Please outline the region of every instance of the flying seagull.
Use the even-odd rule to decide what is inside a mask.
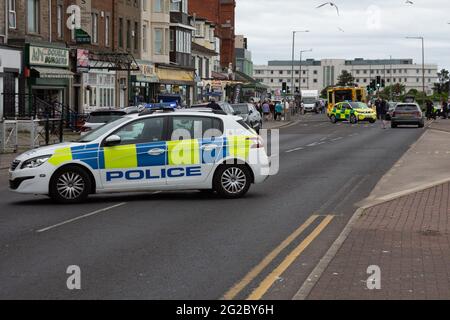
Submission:
[[[315,8],[317,9],[323,7],[327,5],[329,5],[336,8],[337,14],[339,17],[339,10],[337,6],[332,2],[327,2],[325,3],[324,3],[320,5],[317,7]]]
[[[410,0],[406,0],[406,2],[404,3],[409,4],[414,4],[414,2]]]
[[[338,30],[342,32],[345,32],[342,28],[338,27]]]

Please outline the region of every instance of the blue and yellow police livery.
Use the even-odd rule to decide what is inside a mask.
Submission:
[[[10,169],[10,190],[21,193],[45,194],[62,203],[72,203],[84,200],[89,194],[111,192],[197,189],[214,191],[226,198],[242,197],[247,192],[252,183],[262,183],[268,176],[269,168],[269,160],[259,136],[243,124],[240,118],[211,112],[174,111],[170,112],[165,111],[161,112],[143,113],[139,115],[129,115],[101,127],[82,137],[80,141],[41,148],[24,153],[15,160]]]

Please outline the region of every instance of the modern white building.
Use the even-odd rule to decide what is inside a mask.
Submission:
[[[282,83],[286,82],[289,87],[296,90],[300,87],[302,89],[321,90],[329,86],[335,85],[340,74],[345,70],[352,74],[357,84],[364,87],[368,85],[379,76],[385,80],[386,86],[399,83],[406,86],[406,92],[413,88],[422,91],[422,85],[423,87],[422,64],[415,64],[412,59],[393,59],[367,60],[359,58],[353,60],[337,59],[325,59],[319,60],[307,59],[300,64],[300,61],[294,61],[294,85],[291,84],[292,80],[292,61],[269,61],[267,65],[254,65],[254,78],[258,81],[268,86],[273,94],[282,88]],[[433,89],[434,83],[438,82],[438,66],[435,64],[425,64],[425,85],[427,93],[431,94]]]

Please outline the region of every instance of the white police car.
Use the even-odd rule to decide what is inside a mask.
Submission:
[[[139,114],[128,115],[105,125],[89,133],[76,142],[66,143],[40,148],[26,152],[13,161],[9,173],[11,190],[21,193],[48,195],[57,202],[72,203],[83,201],[89,194],[102,193],[158,190],[186,190],[195,189],[213,191],[226,198],[239,198],[248,192],[251,183],[260,183],[266,180],[269,174],[269,161],[260,137],[242,121],[240,117],[225,115],[219,111],[203,110],[195,111],[173,110],[147,110]]]

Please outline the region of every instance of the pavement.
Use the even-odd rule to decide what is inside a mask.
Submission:
[[[291,299],[302,285],[343,231],[356,210],[355,204],[368,197],[377,183],[421,136],[425,129],[381,129],[379,124],[331,124],[324,115],[309,115],[280,129],[279,155],[272,155],[273,160],[279,160],[280,171],[262,184],[253,186],[246,197],[238,200],[227,200],[199,192],[158,192],[131,194],[95,195],[83,204],[68,206],[54,204],[45,196],[24,195],[12,193],[7,188],[7,170],[0,170],[0,299],[256,299]],[[68,266],[79,266],[81,273],[81,290],[69,290],[66,285]]]
[[[357,210],[350,222],[296,294],[294,299],[375,299],[450,299],[450,218],[450,120],[439,119],[430,124],[428,129],[423,135],[378,183],[368,198],[358,203],[361,208]],[[369,279],[376,267],[377,283]],[[369,285],[379,283],[379,287],[375,289]]]

